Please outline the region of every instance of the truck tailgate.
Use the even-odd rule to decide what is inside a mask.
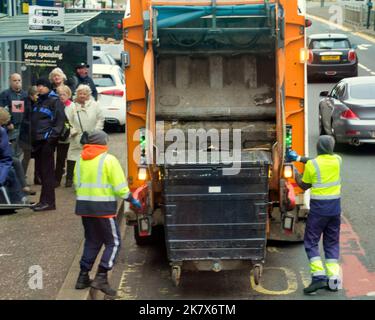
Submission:
[[[268,194],[268,172],[271,161],[271,154],[267,152],[247,152],[242,155],[240,174],[234,175],[223,175],[223,165],[203,164],[191,164],[165,165],[162,169],[163,175],[163,197],[166,220],[165,224],[167,251],[171,261],[219,259],[232,259],[248,260],[256,262],[264,259],[266,243],[266,229]]]

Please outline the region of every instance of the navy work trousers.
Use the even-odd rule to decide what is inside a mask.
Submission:
[[[304,244],[307,255],[309,259],[320,256],[319,247],[319,242],[322,235],[323,235],[323,247],[326,259],[339,259],[339,243],[341,215],[327,216],[323,216],[315,213],[311,214],[310,212],[307,219],[304,240]]]
[[[81,270],[90,271],[103,244],[105,245],[105,249],[101,258],[100,265],[98,266],[107,270],[111,270],[119,251],[121,243],[121,237],[118,224],[115,218],[82,217],[82,221],[85,234],[85,241],[83,254],[80,263]]]

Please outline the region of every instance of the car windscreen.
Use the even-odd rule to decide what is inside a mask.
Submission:
[[[93,80],[96,87],[111,87],[115,86],[115,82],[111,75],[107,74],[93,74]]]
[[[375,83],[371,83],[369,84],[363,84],[351,85],[350,88],[350,97],[354,99],[373,100],[375,100]]]
[[[315,39],[310,42],[309,49],[328,49],[326,50],[333,49],[350,49],[350,44],[348,40],[344,39]]]

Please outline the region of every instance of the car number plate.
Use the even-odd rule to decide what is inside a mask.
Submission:
[[[326,55],[328,56],[321,56],[321,60],[324,61],[338,61],[340,60],[340,56],[332,56]]]

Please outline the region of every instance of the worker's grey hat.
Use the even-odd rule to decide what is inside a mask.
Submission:
[[[88,140],[88,144],[105,145],[107,145],[108,141],[108,136],[104,131],[100,130],[94,130],[90,132],[89,131]]]
[[[334,149],[335,145],[335,141],[333,137],[328,135],[323,135],[319,137],[317,144],[317,151],[318,155],[327,154],[331,154],[332,156]]]

